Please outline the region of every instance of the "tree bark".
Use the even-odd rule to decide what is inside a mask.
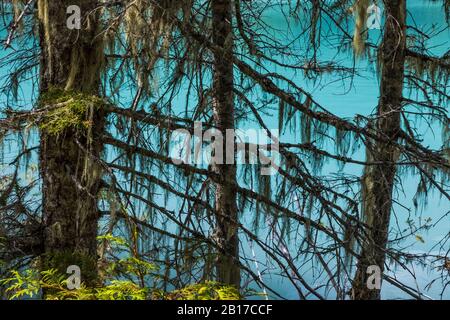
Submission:
[[[353,284],[352,298],[356,300],[369,300],[380,299],[380,289],[369,289],[367,285],[368,276],[367,271],[368,267],[372,265],[378,266],[383,273],[384,268],[392,206],[392,197],[396,172],[396,162],[398,158],[398,151],[393,144],[389,143],[374,142],[371,147],[367,150],[368,158],[385,164],[378,166],[369,166],[365,168],[365,173],[362,180],[363,206],[363,213],[370,227],[368,237],[362,247]],[[374,124],[378,133],[388,138],[393,142],[397,142],[401,129],[401,115],[406,43],[406,0],[384,0],[386,21],[384,29],[383,41],[379,53],[379,61],[381,65],[381,83],[379,104],[377,112],[378,116]]]
[[[104,128],[104,113],[96,108],[92,110],[90,129],[68,128],[56,135],[40,130],[40,171],[42,179],[45,263],[43,268],[54,268],[65,274],[68,265],[78,265],[81,269],[83,282],[89,284],[95,282],[97,275],[97,225],[98,221],[97,196],[99,190],[101,171],[92,159],[101,155],[102,145],[99,138]],[[81,92],[88,95],[99,95],[101,66],[103,62],[103,49],[101,40],[96,37],[100,27],[99,12],[94,10],[100,3],[96,0],[38,0],[41,54],[40,69],[40,96],[54,89],[75,92]],[[82,23],[81,30],[70,30],[67,25],[67,7],[76,4],[81,10]]]
[[[234,84],[232,59],[233,51],[232,16],[232,0],[212,0],[213,28],[213,41],[215,45],[223,49],[222,53],[214,52],[213,106],[214,116],[217,128],[221,131],[224,138],[223,145],[223,159],[225,163],[226,146],[234,143],[234,137],[226,136],[226,130],[235,128],[234,96],[233,89]],[[240,284],[239,247],[238,229],[236,224],[238,220],[236,194],[233,186],[236,184],[236,164],[217,164],[213,164],[213,170],[220,178],[216,185],[216,238],[220,251],[216,263],[217,281],[235,286],[239,288]]]

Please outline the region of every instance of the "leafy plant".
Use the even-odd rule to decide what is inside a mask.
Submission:
[[[165,298],[169,300],[240,300],[241,296],[239,292],[235,287],[229,286],[224,285],[213,281],[206,281],[205,283],[201,283],[188,286],[182,289],[174,291],[166,295]]]
[[[68,289],[67,276],[56,269],[50,269],[40,272],[32,268],[22,271],[14,270],[10,271],[10,277],[0,280],[0,286],[6,286],[5,291],[9,299],[39,298],[43,296],[47,300],[144,300],[148,299],[165,300],[237,300],[243,298],[236,288],[211,281],[195,284],[167,293],[147,285],[158,277],[157,273],[158,267],[154,264],[144,260],[133,254],[132,247],[123,239],[109,234],[98,237],[100,240],[107,241],[112,251],[125,257],[113,260],[111,256],[103,270],[103,285],[89,287],[82,283],[79,289],[72,290]],[[139,280],[144,280],[145,287],[142,282],[138,285]],[[128,280],[122,280],[126,274]]]
[[[9,294],[8,299],[34,298],[39,297],[42,291],[46,291],[44,296],[46,300],[144,300],[147,296],[147,289],[138,286],[130,281],[120,281],[116,280],[105,286],[96,288],[87,288],[83,283],[79,289],[73,290],[68,290],[66,276],[60,274],[54,269],[39,272],[29,269],[22,273],[15,270],[11,271],[12,277],[0,280],[0,285],[7,285],[5,292]]]

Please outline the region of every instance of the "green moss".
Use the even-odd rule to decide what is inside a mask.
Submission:
[[[80,252],[63,251],[58,252],[49,253],[41,257],[41,270],[50,270],[55,269],[61,274],[66,274],[67,268],[72,265],[79,266],[82,271],[82,276],[83,282],[91,285],[96,283],[98,279],[97,266],[97,260],[89,255],[87,255]]]
[[[171,300],[238,300],[243,299],[239,292],[235,287],[218,283],[213,281],[207,281],[205,282],[191,285],[179,290],[174,291],[166,295],[164,299]]]
[[[103,99],[97,96],[73,91],[67,91],[59,89],[50,89],[50,90],[42,94],[39,101],[39,108],[50,108],[39,122],[39,128],[51,135],[58,135],[70,128],[78,130],[85,131],[91,127],[92,123],[92,110],[98,109],[106,103]]]

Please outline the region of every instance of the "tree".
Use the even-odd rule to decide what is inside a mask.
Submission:
[[[231,145],[234,153],[235,137],[227,136],[227,130],[234,130],[235,113],[234,108],[234,78],[232,59],[233,52],[232,13],[232,2],[228,0],[213,0],[211,4],[212,9],[213,39],[213,44],[221,48],[222,52],[214,52],[213,106],[214,117],[216,126],[225,138],[223,142],[222,161],[227,155],[227,146]],[[215,200],[215,205],[217,225],[217,243],[220,251],[217,263],[218,282],[240,286],[239,249],[237,196],[234,186],[236,185],[236,164],[227,164],[228,160],[221,164],[213,164],[213,170],[220,182],[216,183]],[[235,163],[235,154],[233,158]]]
[[[42,206],[44,230],[44,253],[49,262],[47,267],[57,268],[64,273],[68,263],[93,269],[84,271],[88,282],[95,281],[97,257],[97,232],[99,215],[97,203],[103,169],[91,159],[101,157],[103,147],[99,139],[104,130],[105,117],[100,97],[100,78],[104,63],[103,42],[98,36],[101,27],[98,1],[72,1],[58,2],[42,0],[37,2],[41,53],[40,62],[40,97],[42,108],[55,108],[48,113],[48,123],[41,124],[40,137],[40,170],[42,178]],[[70,30],[67,24],[67,8],[72,5],[78,6],[83,13],[82,22],[82,30]],[[69,123],[66,127],[64,123],[71,114],[76,115],[78,123]],[[62,259],[64,265],[59,265],[58,259]],[[60,256],[69,255],[66,259]],[[87,262],[83,262],[83,255]]]
[[[395,181],[396,169],[396,163],[399,155],[398,150],[395,146],[389,143],[376,143],[368,149],[368,161],[383,162],[383,166],[366,167],[366,171],[363,180],[363,213],[372,229],[367,236],[367,244],[363,246],[354,281],[353,294],[353,299],[380,299],[380,290],[370,290],[367,286],[367,270],[369,266],[374,265],[379,266],[383,271],[385,260],[385,252],[388,240],[388,234],[391,217],[392,203],[392,195]],[[379,58],[381,69],[380,101],[377,109],[378,117],[374,125],[378,127],[380,133],[391,141],[398,141],[401,130],[400,111],[402,107],[406,42],[406,6],[405,1],[385,1],[385,13],[386,19]]]
[[[375,117],[370,124],[378,134],[386,138],[386,142],[367,142],[367,162],[376,162],[382,165],[366,166],[362,182],[362,212],[370,228],[362,247],[353,284],[352,299],[380,299],[380,289],[370,289],[367,285],[369,266],[378,266],[382,271],[385,269],[386,253],[388,249],[389,231],[393,208],[396,176],[400,174],[397,167],[399,160],[403,154],[395,144],[402,140],[408,143],[416,144],[416,138],[408,119],[407,104],[415,101],[408,101],[404,92],[404,85],[406,77],[405,68],[414,68],[417,62],[410,60],[419,56],[407,47],[407,41],[408,37],[406,17],[407,13],[406,1],[384,1],[384,13],[385,19],[382,43],[378,49],[378,62],[380,66],[380,96]],[[366,33],[360,25],[361,21],[355,31],[354,41],[359,49],[355,50],[357,54],[361,54],[365,44],[356,34]],[[423,91],[431,90],[427,103],[432,109],[434,103],[430,96],[443,93],[437,87],[431,86]],[[421,59],[430,59],[441,65],[448,70],[448,65],[445,60],[419,55]],[[421,163],[415,164],[433,185],[434,173],[426,173]],[[357,1],[358,12],[365,14],[368,8],[368,3],[363,1]],[[430,74],[431,81],[435,83],[435,78],[440,80],[440,72]],[[438,114],[435,119],[440,123],[442,114]],[[441,189],[445,197],[449,197],[446,191]],[[442,167],[438,165],[433,168],[437,171]]]

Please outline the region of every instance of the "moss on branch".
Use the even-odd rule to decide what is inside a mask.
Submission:
[[[97,96],[73,91],[67,91],[59,89],[52,89],[41,95],[39,103],[39,108],[48,108],[48,110],[39,122],[39,128],[51,135],[58,135],[70,128],[72,129],[84,131],[88,130],[92,125],[93,111],[101,108],[106,103],[103,99]]]

